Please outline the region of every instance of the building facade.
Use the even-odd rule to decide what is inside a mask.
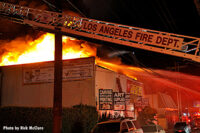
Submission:
[[[83,104],[92,106],[96,106],[99,113],[106,112],[119,115],[120,114],[124,116],[126,114],[130,116],[134,117],[134,107],[133,102],[131,97],[134,95],[134,98],[138,97],[142,97],[143,94],[142,83],[139,82],[122,74],[112,71],[97,65],[95,65],[95,60],[94,56],[89,58],[73,59],[63,61],[63,66],[62,97],[63,107],[71,107],[74,105]],[[46,62],[26,64],[19,65],[5,66],[1,67],[2,82],[1,93],[1,106],[11,106],[34,107],[53,107],[53,101],[54,79],[54,62]]]

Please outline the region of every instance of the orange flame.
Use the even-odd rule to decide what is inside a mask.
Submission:
[[[28,42],[20,40],[16,40],[9,43],[9,44],[5,44],[3,48],[5,52],[2,56],[0,64],[0,66],[29,63],[37,62],[50,61],[54,60],[54,34],[46,33],[48,34],[42,35],[39,39],[32,41],[28,41]],[[69,37],[63,36],[63,59],[68,59],[86,57],[94,56],[96,55],[96,51],[95,49],[90,47],[87,43],[79,41]],[[26,47],[29,47],[24,49],[24,51],[20,50],[26,45]],[[18,49],[17,45],[22,45]],[[7,45],[11,44],[11,47]],[[5,50],[6,45],[7,46],[6,50]]]
[[[0,66],[5,66],[9,65],[22,64],[37,62],[49,61],[53,61],[54,59],[54,34],[46,33],[37,39],[33,41],[25,38],[26,41],[19,39],[13,41],[9,43],[3,44],[0,48],[3,52],[2,57],[0,61]],[[77,40],[74,38],[63,36],[63,59],[67,59],[78,58],[96,56],[96,48],[89,45],[84,41]],[[116,72],[122,73],[132,78],[137,79],[129,72],[125,70],[128,69],[128,66],[118,64],[120,63],[115,63],[117,62],[104,61],[97,57],[96,58],[96,64],[97,64],[105,68],[110,69]],[[131,67],[131,69],[133,69],[137,71],[141,71],[141,69]]]

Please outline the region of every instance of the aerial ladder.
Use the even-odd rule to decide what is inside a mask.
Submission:
[[[164,32],[136,27],[124,25],[102,21],[86,18],[81,17],[71,16],[64,14],[50,11],[46,11],[17,5],[1,2],[0,3],[0,15],[4,16],[10,19],[15,22],[32,26],[33,27],[45,29],[54,32],[58,31],[64,34],[74,36],[78,36],[86,38],[90,38],[94,39],[132,47],[151,51],[169,55],[176,56],[192,60],[200,63],[200,38],[182,35]]]

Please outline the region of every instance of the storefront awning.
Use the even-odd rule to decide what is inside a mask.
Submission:
[[[160,97],[158,98],[159,100],[158,102],[159,108],[174,109],[177,109],[177,107],[174,101],[171,96],[168,95],[163,93],[159,93],[158,96]]]

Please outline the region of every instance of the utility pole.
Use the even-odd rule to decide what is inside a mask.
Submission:
[[[53,133],[61,133],[62,131],[62,73],[63,69],[62,56],[62,35],[59,31],[55,33],[55,47],[54,64],[54,89],[53,106]],[[61,0],[56,0],[56,7],[61,10]]]
[[[54,70],[54,91],[53,108],[53,133],[61,133],[62,127],[62,34],[60,33],[55,33],[55,53]]]

